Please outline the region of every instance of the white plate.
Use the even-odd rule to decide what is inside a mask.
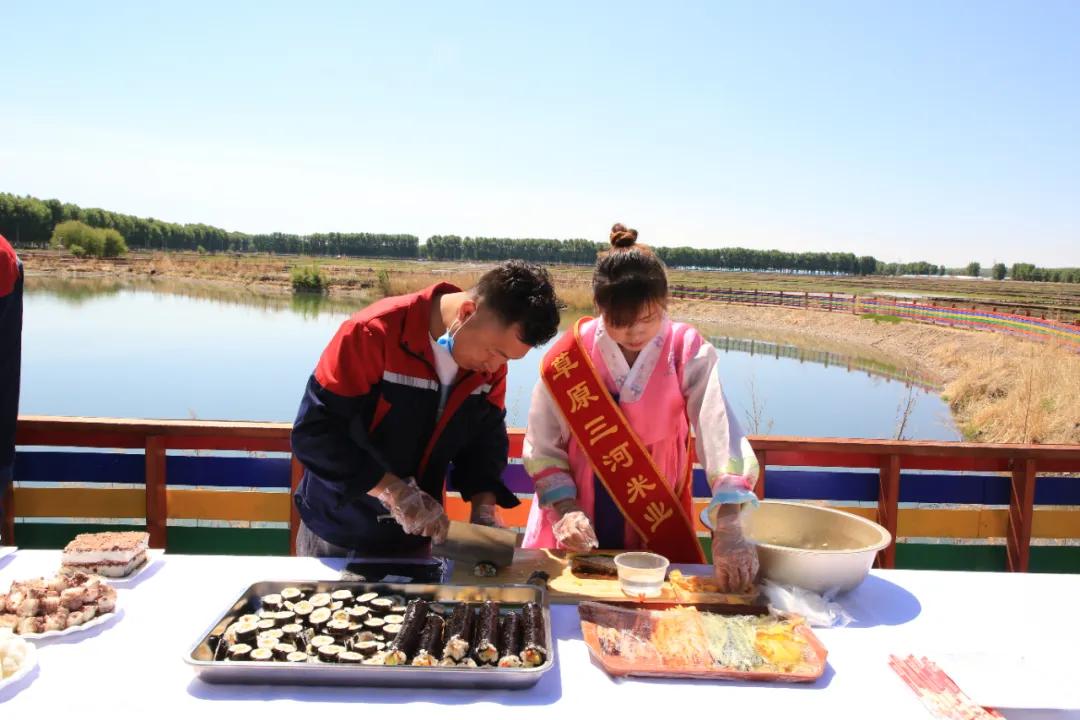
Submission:
[[[7,687],[15,684],[28,675],[37,665],[37,654],[36,647],[31,643],[27,643],[28,650],[19,669],[11,676],[5,679],[0,679],[0,691]]]
[[[41,633],[23,634],[17,635],[28,640],[40,640],[66,636],[81,633],[108,622],[115,618],[119,618],[122,614],[122,610],[118,608],[112,612],[96,616],[91,622],[57,631],[48,631]]]
[[[106,577],[102,576],[102,579],[114,587],[128,587],[134,585],[136,581],[149,569],[156,563],[159,562],[165,553],[165,549],[153,549],[146,552],[146,559],[143,564],[134,569],[131,574],[125,577],[117,578]]]

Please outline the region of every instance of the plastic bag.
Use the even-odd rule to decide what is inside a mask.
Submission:
[[[766,580],[761,583],[762,591],[768,599],[770,608],[776,611],[801,615],[811,627],[845,627],[855,619],[838,603],[831,600],[831,596],[823,596],[803,588],[792,586],[783,586]]]

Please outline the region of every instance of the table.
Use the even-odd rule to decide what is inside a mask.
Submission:
[[[198,680],[182,658],[203,632],[250,583],[262,580],[336,580],[342,562],[307,558],[165,555],[133,587],[119,590],[118,606],[124,612],[117,620],[79,635],[39,642],[39,669],[16,687],[0,690],[0,718],[54,716],[51,711],[76,711],[83,717],[183,717],[201,720],[222,717],[282,718],[343,717],[337,712],[386,713],[386,717],[443,720],[450,718],[571,718],[570,714],[601,718],[661,718],[676,712],[681,717],[918,719],[929,717],[914,695],[887,667],[888,654],[933,654],[1004,643],[1070,644],[1080,649],[1080,623],[1068,619],[1080,596],[1080,576],[929,571],[876,571],[841,601],[856,620],[850,627],[816,630],[829,651],[828,669],[816,684],[795,685],[611,679],[590,661],[573,605],[551,607],[558,665],[532,690],[506,691],[244,686],[209,685]],[[53,574],[59,565],[59,551],[21,551],[0,561],[0,592],[13,580]],[[1006,712],[1009,718],[1078,718],[1080,712]],[[997,628],[992,643],[983,636],[985,627]]]

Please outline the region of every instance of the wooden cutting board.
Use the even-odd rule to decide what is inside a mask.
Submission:
[[[525,584],[534,571],[544,571],[549,575],[548,590],[549,602],[559,604],[575,604],[584,600],[626,600],[627,596],[622,593],[617,579],[611,579],[575,576],[570,569],[570,559],[572,553],[554,550],[516,548],[512,565],[500,569],[496,575],[491,577],[477,577],[467,564],[456,563],[451,578],[452,584],[490,586],[488,585]],[[747,594],[691,593],[682,591],[665,582],[660,596],[645,601],[668,603],[677,602],[695,602],[725,604],[753,604],[759,597],[758,591]],[[615,555],[622,551],[594,551],[589,554]]]

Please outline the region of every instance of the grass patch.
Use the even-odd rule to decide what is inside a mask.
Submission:
[[[290,273],[290,280],[294,292],[324,293],[329,286],[329,281],[323,274],[318,266],[314,265],[293,267]]]
[[[876,323],[884,322],[886,323],[897,324],[903,322],[903,319],[897,316],[882,314],[867,313],[869,314],[859,314],[859,318],[872,320]]]

